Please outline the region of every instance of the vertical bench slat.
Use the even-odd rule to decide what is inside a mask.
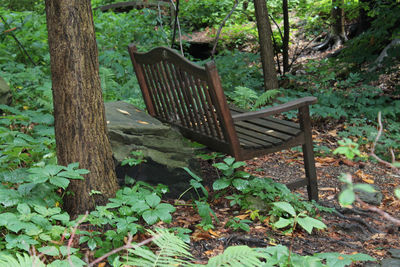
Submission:
[[[172,117],[173,111],[171,105],[170,105],[165,86],[162,82],[161,76],[160,75],[159,64],[153,64],[150,66],[150,70],[152,74],[153,79],[155,79],[155,85],[159,94],[160,97],[159,97],[162,102],[162,103],[164,110],[165,120],[168,121],[172,122],[174,118]]]
[[[165,77],[166,83],[168,84],[168,88],[171,95],[171,99],[175,109],[177,117],[178,117],[181,124],[187,127],[188,123],[182,111],[182,107],[178,97],[176,93],[177,93],[175,86],[172,81],[172,76],[171,71],[168,65],[168,62],[164,61],[163,60],[162,64],[164,72],[163,73]]]
[[[155,86],[155,82],[152,76],[148,65],[143,64],[143,70],[145,79],[148,86],[148,90],[149,90],[153,105],[154,105],[156,114],[161,117],[165,117],[164,113],[165,111],[162,106],[162,102],[159,98],[159,95],[156,87]]]
[[[214,127],[217,133],[217,138],[221,140],[225,140],[224,135],[220,126],[220,123],[217,116],[215,108],[210,95],[208,86],[206,82],[204,81],[202,81],[202,88],[208,103],[209,103],[209,107],[208,107],[212,116],[213,122]]]

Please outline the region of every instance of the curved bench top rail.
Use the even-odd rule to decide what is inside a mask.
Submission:
[[[149,65],[158,63],[163,61],[170,62],[182,69],[203,80],[207,80],[207,76],[206,72],[205,67],[200,66],[191,62],[187,59],[174,50],[170,48],[166,47],[157,47],[147,52],[134,52],[135,57],[136,61],[140,64],[149,64]],[[129,46],[134,46],[133,44]]]

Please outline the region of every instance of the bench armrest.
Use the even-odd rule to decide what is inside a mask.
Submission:
[[[256,118],[265,117],[272,115],[277,114],[291,110],[296,109],[313,104],[317,102],[317,98],[315,97],[304,97],[299,99],[298,99],[276,106],[269,108],[256,111],[252,111],[238,114],[232,115],[232,119],[235,121],[247,120]]]

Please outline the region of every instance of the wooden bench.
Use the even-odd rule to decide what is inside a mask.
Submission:
[[[128,49],[146,105],[148,113],[159,120],[170,124],[178,128],[185,137],[208,146],[211,150],[218,151],[231,155],[238,160],[244,160],[300,145],[302,145],[306,179],[301,179],[286,185],[291,189],[307,186],[309,199],[318,200],[318,193],[309,110],[309,105],[317,102],[316,97],[307,97],[299,99],[280,105],[257,111],[246,112],[228,105],[214,61],[209,62],[203,67],[195,65],[171,49],[164,47],[157,47],[146,53],[139,53],[132,43]],[[298,108],[298,123],[274,118],[273,115]]]

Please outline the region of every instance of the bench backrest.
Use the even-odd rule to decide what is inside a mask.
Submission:
[[[164,47],[158,47],[146,53],[139,53],[134,45],[129,45],[129,51],[148,112],[154,117],[179,128],[183,135],[188,138],[220,151],[231,154],[237,154],[239,143],[229,109],[214,62],[209,62],[203,67],[195,65],[171,49]]]

